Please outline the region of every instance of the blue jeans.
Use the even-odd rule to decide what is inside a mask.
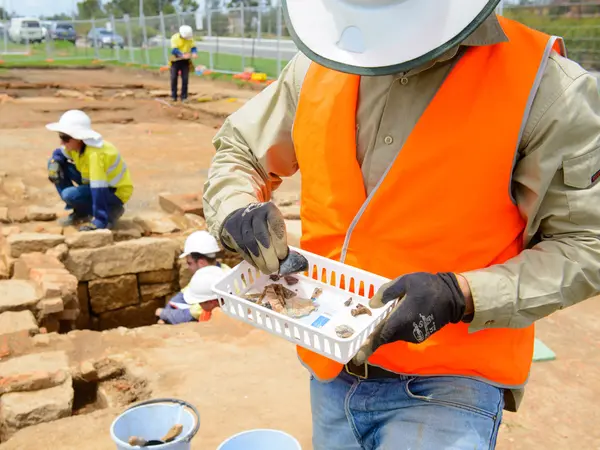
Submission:
[[[73,209],[76,214],[80,216],[93,216],[93,202],[91,190],[89,185],[82,184],[81,174],[77,170],[73,164],[67,163],[61,165],[63,169],[64,177],[59,183],[55,185],[58,192],[61,198],[66,204],[66,209]],[[119,198],[112,192],[108,199],[109,205],[109,220],[112,225],[124,212],[123,204]]]
[[[183,293],[180,292],[172,298],[171,298],[161,313],[159,318],[164,321],[168,324],[177,324],[191,322],[195,322],[196,320],[192,315],[189,309],[178,309],[172,306],[171,302],[188,306],[183,297]]]
[[[331,383],[322,383],[311,377],[311,402],[313,426],[313,450],[472,450],[494,449],[503,409],[503,390],[480,381],[458,377],[403,377],[398,379],[362,380],[343,372]]]

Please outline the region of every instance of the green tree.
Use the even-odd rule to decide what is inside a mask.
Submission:
[[[108,13],[113,15],[116,17],[121,17],[125,14],[128,14],[132,17],[136,17],[140,15],[139,6],[139,0],[113,0],[106,4],[106,9]],[[172,14],[176,12],[174,4],[177,0],[143,0],[143,14],[146,16],[157,16],[161,11],[165,14]]]
[[[228,9],[229,8],[237,8],[242,6],[243,5],[248,7],[254,7],[259,6],[259,1],[253,0],[230,0],[227,4]]]
[[[180,10],[184,12],[192,12],[197,10],[199,6],[197,2],[194,0],[180,0],[179,3]]]
[[[102,8],[100,0],[82,0],[77,5],[77,13],[79,19],[88,20],[86,19],[106,17],[104,10]]]
[[[0,7],[0,20],[9,20],[11,17],[10,13],[4,9],[5,8]]]

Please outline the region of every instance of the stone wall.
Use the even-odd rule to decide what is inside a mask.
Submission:
[[[7,298],[13,299],[3,308],[0,298],[0,323],[2,312],[19,313],[23,328],[31,334],[38,332],[38,326],[49,332],[67,332],[73,329],[104,330],[120,326],[137,327],[156,323],[155,310],[165,306],[167,301],[189,282],[190,277],[184,261],[179,259],[185,239],[192,231],[205,228],[204,219],[192,214],[166,216],[160,213],[151,213],[120,222],[117,229],[79,232],[72,228],[52,228],[52,233],[23,232],[15,225],[3,227],[0,236],[0,271],[0,297],[4,286]],[[241,260],[237,255],[225,252],[220,260],[233,267]],[[27,288],[18,283],[26,283]]]

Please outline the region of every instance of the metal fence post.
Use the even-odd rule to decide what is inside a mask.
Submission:
[[[114,15],[111,15],[110,18],[112,30],[116,37],[117,33],[117,30]],[[120,62],[120,45],[115,43],[114,47],[116,54],[116,60]]]
[[[159,15],[160,19],[160,27],[161,33],[163,37],[162,43],[163,51],[163,55],[165,63],[165,64],[169,64],[169,59],[167,45],[166,34],[166,30],[164,16],[163,12],[161,11]],[[178,13],[178,17],[179,19],[179,15]]]
[[[242,70],[240,71],[244,72],[245,66],[245,47],[244,43],[245,39],[245,22],[244,11],[245,7],[243,2],[240,8],[241,14],[240,12],[241,22],[241,33],[242,37],[241,42],[241,56]]]
[[[256,38],[260,41],[261,40],[262,26],[262,7],[260,4],[258,7],[257,26],[257,34]]]
[[[145,17],[143,17],[142,22],[143,41],[143,45],[145,56],[145,61],[146,65],[150,65],[150,59],[148,45],[147,31]]]
[[[96,59],[99,59],[98,40],[97,42],[98,35],[97,37],[97,32],[95,24],[95,18],[91,18],[91,22],[93,33],[94,52],[95,54]]]
[[[5,21],[3,29],[4,47],[4,53],[7,54],[8,52],[8,23],[6,22]]]
[[[281,75],[281,48],[280,48],[282,36],[282,9],[280,3],[277,10],[277,41],[276,45],[277,51],[277,76]]]
[[[211,9],[207,7],[207,29],[208,37],[212,37],[212,11]],[[209,40],[209,68],[210,70],[214,70],[213,52],[212,40]],[[208,1],[207,4],[208,6]]]
[[[131,22],[130,17],[127,13],[126,15],[125,13],[124,18],[126,29],[128,44],[130,59],[130,63],[134,63],[135,59],[134,54],[133,42],[132,37]]]

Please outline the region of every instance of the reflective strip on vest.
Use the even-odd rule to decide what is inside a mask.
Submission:
[[[525,124],[551,51],[564,52],[562,40],[544,34],[507,19],[498,17],[510,41],[489,46],[470,47],[456,63],[382,178],[367,198],[361,170],[356,158],[356,114],[360,77],[342,73],[312,63],[302,86],[294,125],[293,138],[301,175],[301,217],[303,225],[302,248],[391,279],[412,272],[464,272],[502,263],[522,252],[525,222],[511,196],[512,174]],[[533,352],[534,328],[514,329],[488,329],[470,334],[466,323],[448,325],[420,344],[397,342],[383,346],[370,357],[369,363],[397,373],[415,375],[451,375],[478,378],[503,387],[521,387],[528,378]],[[300,358],[318,380],[331,380],[341,372],[343,365],[302,347],[297,347]]]

